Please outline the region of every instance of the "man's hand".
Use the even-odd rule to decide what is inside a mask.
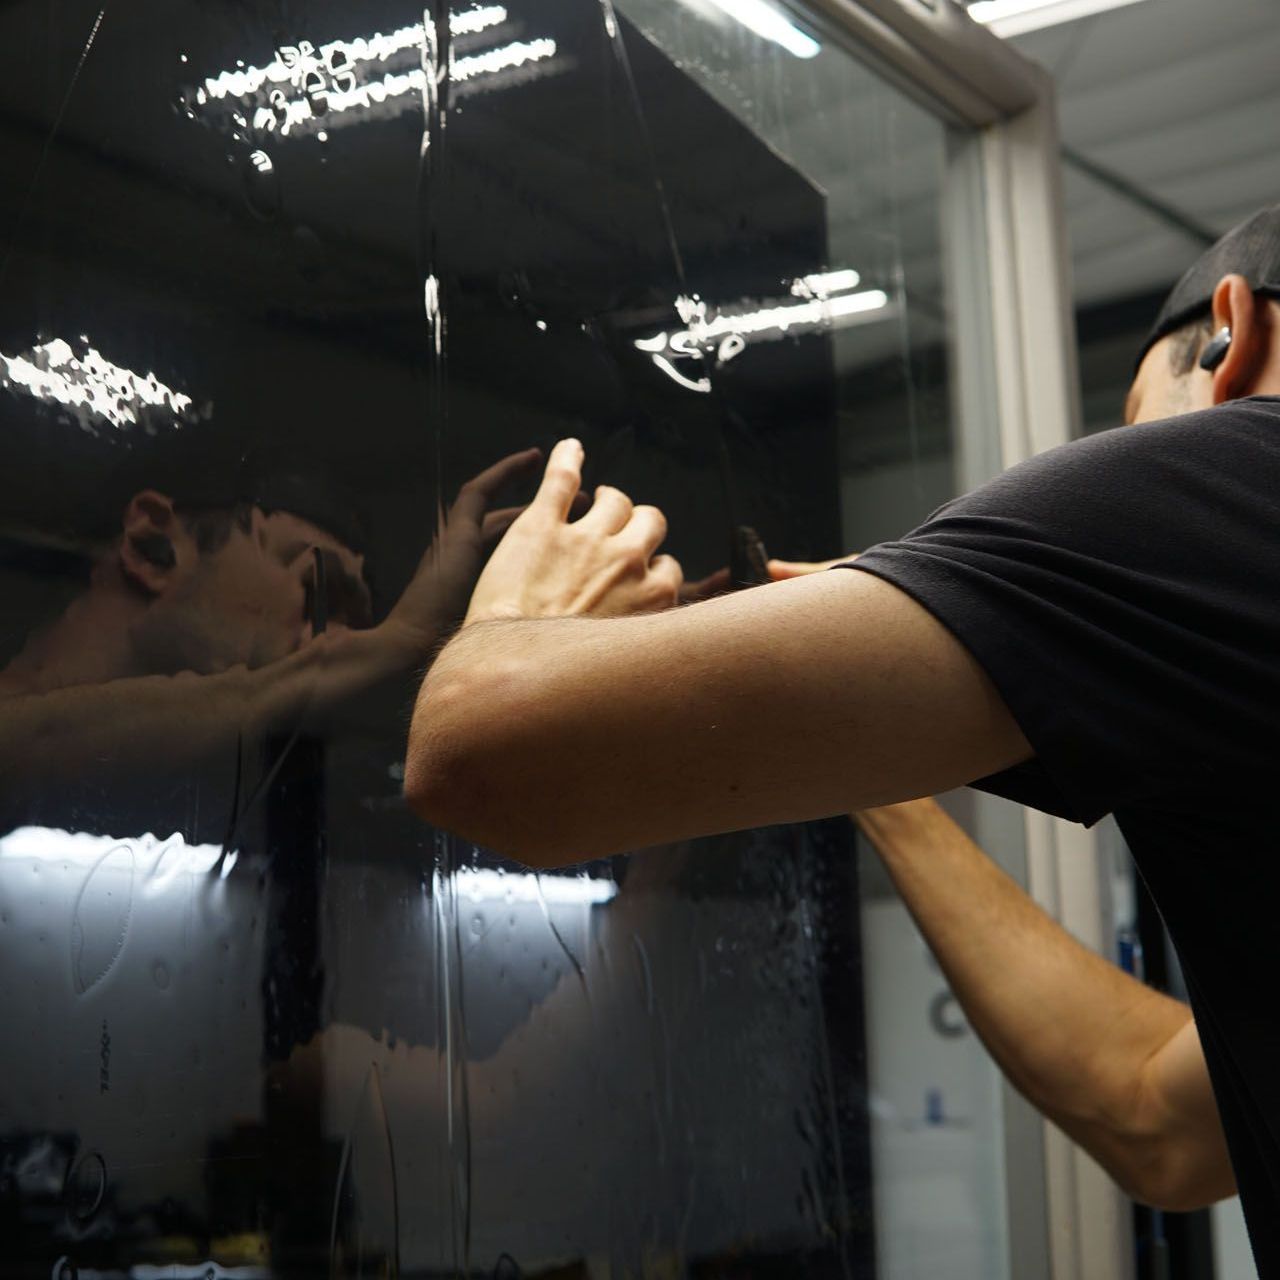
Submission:
[[[594,505],[580,520],[569,521],[580,487],[584,450],[577,440],[561,440],[551,453],[540,489],[531,505],[516,518],[478,580],[464,626],[479,621],[582,616],[616,616],[667,609],[678,602],[683,579],[681,567],[673,557],[655,554],[667,534],[667,520],[655,506],[635,506],[626,495],[605,485],[596,490]]]

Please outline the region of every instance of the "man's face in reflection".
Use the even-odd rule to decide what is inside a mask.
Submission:
[[[361,557],[328,532],[296,514],[252,508],[184,514],[161,494],[139,494],[129,506],[119,550],[121,568],[135,589],[150,597],[150,603],[133,627],[134,652],[144,672],[194,671],[208,674],[238,666],[259,667],[283,658],[313,638],[319,594],[323,594],[323,612],[329,629],[370,626],[370,600]],[[317,574],[317,551],[323,560],[323,574]]]

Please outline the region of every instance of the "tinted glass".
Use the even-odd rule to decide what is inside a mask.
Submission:
[[[846,820],[736,835],[539,877],[421,825],[400,797],[405,724],[423,664],[461,614],[485,550],[533,487],[539,449],[570,433],[586,443],[589,475],[663,508],[691,580],[729,566],[739,587],[758,581],[764,549],[798,559],[830,556],[906,526],[952,490],[947,313],[939,244],[945,128],[797,18],[761,35],[719,7],[532,0],[457,9],[258,0],[107,6],[20,0],[0,12],[0,586],[0,980],[6,1024],[0,1104],[0,1267],[15,1275],[873,1276],[876,1250],[856,857]],[[478,476],[483,503],[453,501]]]

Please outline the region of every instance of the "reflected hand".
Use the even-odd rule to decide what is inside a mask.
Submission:
[[[769,560],[768,568],[771,579],[776,582],[801,577],[855,561],[858,557],[855,552],[828,561],[818,562],[794,562],[776,559]]]
[[[505,457],[464,484],[411,581],[385,622],[423,657],[448,626],[463,615],[485,555],[522,513],[522,506],[489,510],[494,498],[506,485],[532,470],[543,457],[540,449],[530,449]]]
[[[669,608],[678,602],[683,576],[679,563],[668,555],[655,555],[667,532],[667,521],[658,508],[634,505],[626,495],[605,485],[597,489],[593,506],[585,516],[571,523],[569,518],[580,489],[584,451],[578,440],[560,441],[551,453],[541,486],[530,507],[516,518],[479,579],[464,625],[483,620],[577,616],[614,616]]]

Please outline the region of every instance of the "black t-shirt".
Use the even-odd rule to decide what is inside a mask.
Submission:
[[[986,670],[1035,751],[1034,760],[974,785],[1086,824],[1114,812],[1178,948],[1223,1120],[1260,1272],[1280,1277],[1280,1010],[1274,1002],[1280,982],[1280,867],[1277,863],[1280,792],[1280,397],[1256,397],[1156,423],[1114,430],[1042,454],[948,505],[903,540],[872,548],[853,567],[884,578],[912,596],[948,627]]]

